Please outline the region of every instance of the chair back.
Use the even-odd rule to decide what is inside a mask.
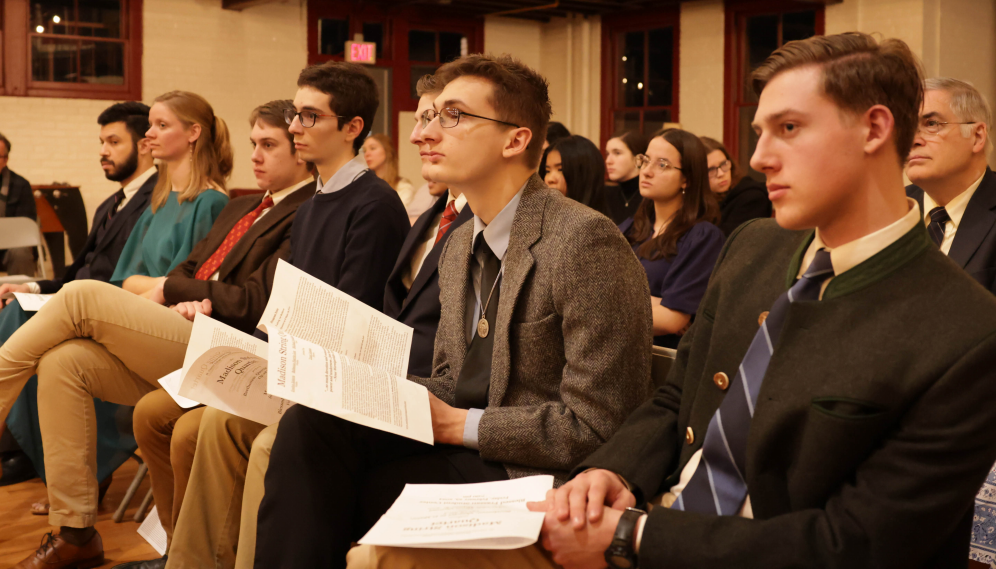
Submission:
[[[676,356],[676,350],[658,346],[653,346],[652,353],[652,368],[651,373],[655,389],[664,385],[673,362]]]
[[[27,247],[38,247],[41,243],[41,234],[37,222],[32,219],[24,217],[5,217],[0,219],[0,250]]]

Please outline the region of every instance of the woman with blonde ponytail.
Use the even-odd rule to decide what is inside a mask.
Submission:
[[[149,207],[137,222],[125,246],[111,281],[129,291],[148,297],[155,292],[160,281],[189,255],[194,245],[207,235],[216,218],[228,201],[226,182],[232,171],[233,158],[227,126],[203,97],[187,91],[171,91],[156,98],[149,115],[150,127],[146,134],[153,157],[159,161],[159,176]]]

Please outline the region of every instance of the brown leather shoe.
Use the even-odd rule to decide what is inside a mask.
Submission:
[[[75,546],[65,541],[60,535],[49,532],[43,538],[40,548],[31,556],[16,565],[13,569],[90,569],[98,567],[104,563],[104,557],[101,536],[95,532],[93,537],[83,546]]]

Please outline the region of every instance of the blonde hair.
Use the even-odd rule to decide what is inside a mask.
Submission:
[[[398,172],[398,157],[393,147],[391,139],[385,134],[371,134],[367,139],[373,139],[383,147],[385,155],[385,175],[382,179],[387,182],[390,186],[396,190],[400,179]]]
[[[194,124],[201,125],[201,134],[193,145],[189,180],[186,188],[182,189],[177,197],[177,202],[192,201],[212,185],[227,195],[226,180],[233,170],[233,154],[230,143],[229,131],[224,121],[215,115],[212,107],[202,96],[186,91],[171,91],[156,98],[154,103],[164,103],[187,129]],[[151,199],[152,212],[165,205],[172,187],[167,165],[163,162],[159,167],[159,177]]]

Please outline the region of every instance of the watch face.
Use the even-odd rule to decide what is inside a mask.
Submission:
[[[612,555],[611,558],[611,563],[614,568],[619,569],[628,569],[632,567],[632,563],[627,557],[619,555]]]

